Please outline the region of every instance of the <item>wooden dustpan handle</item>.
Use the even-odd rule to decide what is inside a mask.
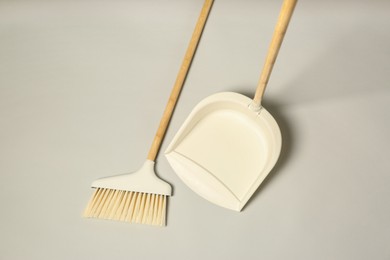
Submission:
[[[258,84],[255,95],[253,100],[254,104],[260,106],[265,89],[269,80],[270,75],[272,71],[273,66],[275,62],[281,45],[286,31],[291,17],[296,4],[297,0],[284,0],[280,13],[277,24],[275,28],[271,43],[268,52],[266,59]]]
[[[147,159],[150,160],[155,161],[156,158],[161,145],[162,140],[165,134],[175,106],[182,88],[190,66],[198,44],[204,27],[209,13],[213,2],[213,0],[205,0],[204,4],[199,17],[191,39],[181,66],[167,104],[159,125],[157,132],[155,135],[153,142],[148,154]]]

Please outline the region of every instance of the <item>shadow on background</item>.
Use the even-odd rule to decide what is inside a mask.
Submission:
[[[263,105],[266,110],[273,116],[279,126],[281,132],[282,138],[282,146],[280,155],[278,160],[276,164],[269,174],[261,184],[252,196],[244,207],[243,210],[255,199],[262,190],[264,188],[274,179],[283,172],[283,169],[287,166],[294,149],[294,136],[292,127],[292,123],[288,120],[287,116],[285,116],[277,103],[267,102],[269,101],[263,101]],[[253,99],[254,91],[240,91],[230,90],[233,92],[239,93]]]
[[[283,112],[291,108],[321,102],[329,102],[329,104],[335,100],[341,100],[353,97],[362,97],[380,92],[388,91],[388,82],[390,82],[390,64],[388,60],[390,53],[390,38],[384,29],[369,30],[361,30],[366,26],[363,21],[356,20],[343,28],[344,33],[322,44],[320,52],[316,51],[312,53],[300,49],[305,59],[310,59],[295,74],[291,79],[279,86],[271,86],[279,88],[278,92],[273,91],[272,95],[264,99],[263,105],[276,120],[280,128],[282,136],[282,149],[278,162],[247,203],[248,206],[252,200],[278,176],[283,173],[287,173],[286,168],[295,149],[297,136],[293,128],[293,124]],[[240,93],[253,99],[256,86],[244,88],[244,89],[236,87],[229,88],[231,91]],[[373,49],[380,49],[384,52],[373,52]],[[269,84],[272,85],[272,75]]]

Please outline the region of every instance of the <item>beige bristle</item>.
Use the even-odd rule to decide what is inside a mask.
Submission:
[[[101,188],[97,188],[93,194],[84,212],[84,217],[89,217],[113,220],[152,225],[165,226],[166,212],[166,204],[167,200],[166,195],[156,194],[137,192],[117,190]]]

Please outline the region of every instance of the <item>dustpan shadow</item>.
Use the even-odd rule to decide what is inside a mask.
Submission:
[[[273,181],[278,176],[283,173],[283,169],[288,163],[293,153],[292,152],[294,149],[294,135],[292,127],[293,123],[288,120],[288,117],[283,114],[281,107],[278,103],[274,103],[271,101],[263,101],[262,106],[272,115],[276,121],[280,129],[282,137],[282,143],[281,152],[278,160],[274,167],[258,188],[251,197],[243,208],[243,210],[257,197],[262,190],[268,186],[268,183]],[[253,90],[243,91],[237,91],[231,90],[234,92],[239,93],[253,99]]]
[[[373,92],[384,91],[387,87],[389,78],[386,73],[390,67],[388,61],[378,54],[372,55],[373,44],[378,49],[385,50],[390,42],[389,38],[380,30],[367,31],[365,35],[361,33],[361,21],[357,21],[348,26],[340,36],[328,41],[327,44],[322,43],[321,51],[307,53],[304,49],[305,57],[311,59],[288,79],[279,86],[279,92],[273,92],[271,100],[267,98],[263,101],[264,106],[276,120],[280,128],[282,136],[282,147],[279,159],[275,166],[247,203],[243,210],[277,177],[287,172],[283,170],[288,164],[296,148],[297,134],[294,130],[294,123],[283,113],[288,107],[306,106],[310,104],[332,100],[351,98],[351,96],[364,96]],[[255,87],[239,88],[232,87],[231,90],[252,98]],[[376,64],[375,69],[367,70],[367,64]],[[377,39],[373,43],[371,39]]]
[[[283,169],[287,166],[293,153],[294,149],[294,134],[292,126],[292,122],[289,122],[288,117],[284,115],[282,111],[279,106],[275,103],[265,101],[263,104],[264,106],[270,113],[275,119],[279,126],[281,132],[282,138],[282,143],[281,152],[278,160],[274,167],[253,195],[246,205],[249,205],[261,192],[261,191],[267,187],[269,183],[279,176],[284,173]],[[246,206],[242,209],[244,210]]]

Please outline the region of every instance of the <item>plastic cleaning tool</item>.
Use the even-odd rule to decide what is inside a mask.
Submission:
[[[154,171],[154,164],[169,122],[184,82],[209,13],[214,0],[206,0],[204,4],[199,18],[174,85],[170,97],[148,155],[141,169],[133,173],[98,179],[92,183],[92,188],[96,189],[84,213],[84,217],[91,217],[123,221],[162,226],[166,225],[166,210],[167,196],[171,196],[171,186],[166,182],[158,178]]]
[[[170,164],[181,180],[196,193],[213,203],[233,210],[240,211],[277,162],[281,149],[281,133],[276,121],[266,109],[261,106],[262,98],[281,44],[297,0],[285,0],[283,4],[253,101],[252,99],[237,93],[227,92],[215,94],[201,101],[193,110],[171,142],[165,153]]]

